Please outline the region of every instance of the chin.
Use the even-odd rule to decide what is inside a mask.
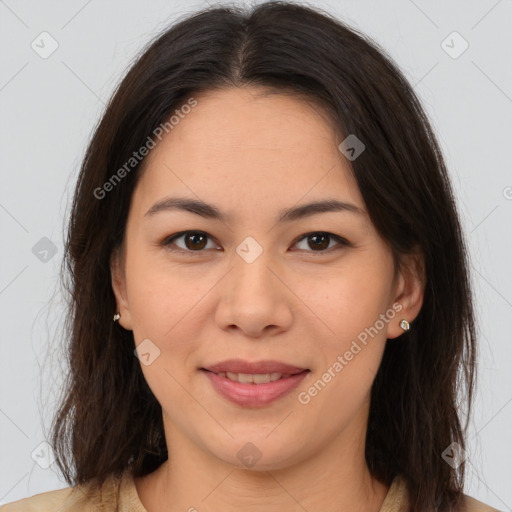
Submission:
[[[260,440],[250,441],[250,436],[244,436],[243,440],[231,440],[224,450],[220,451],[218,444],[210,453],[225,463],[240,469],[257,472],[283,469],[287,468],[300,461],[300,454],[297,453],[294,447],[301,446],[301,442],[293,445],[285,446],[281,443],[277,446],[264,438]]]

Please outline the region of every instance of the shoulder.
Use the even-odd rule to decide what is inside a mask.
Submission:
[[[393,480],[383,504],[380,512],[409,512],[411,509],[410,501],[410,496],[406,478],[402,475],[397,475]],[[463,494],[460,506],[457,507],[457,512],[502,512],[481,502],[467,495]]]
[[[121,486],[126,484],[128,478],[117,477],[111,474],[100,487],[90,482],[34,495],[5,505],[0,507],[0,512],[97,512],[116,509],[123,491]]]
[[[66,487],[68,488],[45,492],[25,498],[19,500],[0,507],[0,512],[26,512],[47,511],[68,510],[68,505],[72,507],[76,504],[76,492],[73,487]],[[83,510],[78,508],[75,510]]]
[[[461,512],[500,512],[500,511],[481,502],[469,496],[465,495],[464,494],[463,499]]]

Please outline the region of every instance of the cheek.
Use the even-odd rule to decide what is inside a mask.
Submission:
[[[318,292],[308,295],[308,301],[314,301],[313,310],[322,312],[322,320],[329,327],[328,331],[322,324],[317,330],[321,348],[315,359],[314,375],[301,397],[301,404],[309,403],[304,408],[319,417],[329,417],[332,423],[328,428],[334,436],[341,426],[350,422],[368,399],[372,384],[381,362],[386,342],[387,325],[394,315],[385,316],[389,309],[387,299],[389,294],[388,281],[378,272],[353,270],[352,272],[340,273],[336,279],[332,278],[328,293],[322,294]]]
[[[320,280],[308,279],[302,281],[302,287],[301,296],[305,297],[305,302],[324,324],[328,327],[333,339],[338,340],[344,344],[375,324],[388,308],[392,277],[392,271],[388,266],[378,265],[371,261],[366,264],[362,257],[357,262],[355,257],[353,262],[348,262]]]
[[[197,276],[193,281],[178,270],[162,264],[143,251],[138,252],[134,251],[126,261],[126,274],[127,292],[135,339],[152,338],[161,342],[169,338],[175,337],[176,331],[194,320],[194,305],[197,301],[200,294],[206,292]]]
[[[328,287],[317,284],[311,286],[306,301],[322,320],[317,331],[322,348],[316,362],[314,387],[306,390],[305,402],[310,398],[320,410],[335,408],[329,413],[341,423],[353,415],[367,397],[381,361],[387,338],[387,326],[396,314],[390,307],[389,300],[392,278],[392,261],[386,258],[386,254],[381,254],[379,258],[361,255],[347,260],[344,265],[331,274],[323,283],[329,283]]]
[[[193,283],[187,284],[188,279],[178,272],[164,268],[148,258],[147,254],[142,251],[132,253],[126,261],[127,291],[135,344],[146,348],[150,355],[149,365],[141,357],[141,368],[146,381],[159,402],[167,407],[174,407],[185,410],[189,405],[190,397],[179,383],[184,381],[183,375],[192,366],[192,357],[200,345],[194,333],[199,327],[196,305],[200,291]]]

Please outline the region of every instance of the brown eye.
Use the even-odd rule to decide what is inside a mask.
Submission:
[[[329,235],[321,233],[319,234],[314,234],[309,236],[308,238],[308,242],[310,247],[316,250],[321,250],[326,249],[329,245],[330,239]]]
[[[219,250],[215,245],[207,247],[210,236],[206,233],[199,231],[186,231],[167,237],[161,244],[171,250],[184,253],[196,253],[205,252],[202,250],[212,248]],[[298,247],[302,250],[309,252],[323,253],[328,252],[332,249],[342,248],[344,246],[349,247],[352,245],[347,240],[337,235],[326,232],[313,232],[302,236],[295,245],[306,242],[306,247]],[[334,240],[335,244],[331,245]]]
[[[316,232],[303,235],[296,244],[303,243],[303,247],[299,248],[308,252],[327,252],[327,249],[331,249],[336,247],[331,246],[331,242],[333,241],[337,242],[338,246],[350,246],[349,242],[341,237],[327,232]],[[304,247],[304,241],[306,241],[307,247]]]
[[[191,250],[202,249],[206,246],[206,242],[207,238],[204,234],[200,233],[193,233],[191,234],[187,234],[184,238],[186,247]]]
[[[202,250],[206,248],[209,239],[209,235],[203,232],[197,231],[187,231],[185,232],[179,233],[165,239],[162,244],[172,250],[184,252],[202,252]],[[175,243],[181,240],[181,244]]]

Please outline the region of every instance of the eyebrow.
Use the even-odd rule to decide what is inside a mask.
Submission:
[[[182,197],[167,197],[157,202],[146,212],[145,216],[151,216],[163,211],[171,211],[173,210],[191,212],[205,218],[217,220],[224,222],[228,221],[229,217],[224,214],[216,207],[199,200]],[[278,217],[278,222],[289,222],[316,214],[327,212],[347,212],[359,215],[366,215],[364,210],[352,203],[332,199],[322,200],[280,211]]]

